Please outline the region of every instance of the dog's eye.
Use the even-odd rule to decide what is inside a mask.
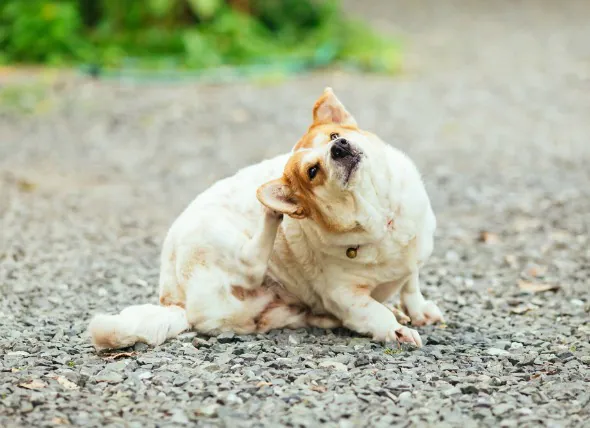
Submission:
[[[337,133],[331,133],[330,135],[330,139],[333,140],[334,140],[340,137],[341,136]]]
[[[313,180],[316,176],[319,170],[319,166],[318,165],[314,165],[308,169],[308,175],[310,180]]]

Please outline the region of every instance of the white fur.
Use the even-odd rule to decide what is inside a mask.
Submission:
[[[211,334],[227,331],[242,333],[263,332],[273,328],[318,325],[332,327],[340,324],[379,340],[409,342],[421,347],[421,339],[416,331],[400,325],[392,311],[382,303],[400,290],[402,304],[415,326],[442,320],[442,315],[434,303],[425,300],[419,289],[419,269],[431,253],[436,222],[419,173],[409,158],[371,134],[359,131],[347,131],[346,137],[363,151],[363,157],[359,169],[345,189],[340,185],[338,168],[329,158],[329,144],[306,150],[305,158],[322,157],[328,166],[329,180],[315,192],[315,196],[335,223],[360,227],[345,233],[329,233],[312,219],[279,218],[256,199],[256,191],[261,185],[281,176],[291,153],[245,168],[232,177],[220,181],[197,197],[172,225],[164,243],[161,260],[160,298],[166,306],[133,306],[114,316],[99,315],[91,323],[90,330],[97,349],[111,342],[114,348],[128,346],[138,341],[158,344],[188,328]],[[356,259],[346,257],[346,248],[359,246]],[[116,340],[104,340],[107,335],[115,336]]]
[[[189,328],[185,311],[176,306],[161,306],[147,304],[127,307],[119,315],[96,315],[90,323],[89,329],[97,349],[120,348],[130,346],[138,342],[156,345],[163,343],[166,339],[174,337],[183,331]]]

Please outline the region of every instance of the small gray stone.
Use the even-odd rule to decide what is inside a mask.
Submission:
[[[183,409],[175,408],[177,409],[172,409],[170,412],[172,415],[170,419],[171,422],[178,424],[188,424],[189,420],[184,410]]]
[[[400,401],[411,401],[412,399],[412,393],[408,391],[405,391],[398,395],[399,402]]]
[[[26,413],[32,412],[34,408],[31,402],[27,401],[23,401],[25,402],[22,402],[20,409],[21,412]]]
[[[566,360],[574,356],[574,355],[572,352],[568,351],[564,352],[562,352],[558,354],[557,355],[558,358],[562,360]]]
[[[319,363],[319,367],[329,368],[333,368],[334,370],[341,371],[348,371],[348,368],[343,364],[336,361],[324,361]]]
[[[208,348],[212,346],[212,344],[206,340],[203,339],[198,337],[195,337],[192,342],[195,347],[200,348]]]
[[[189,381],[189,378],[180,374],[175,377],[174,378],[172,382],[173,386],[181,386],[185,384]]]
[[[466,394],[476,394],[480,391],[478,389],[475,385],[469,384],[468,385],[464,385],[460,386],[461,393]]]
[[[240,340],[233,332],[224,332],[217,336],[217,341],[220,343],[229,343],[234,342]]]
[[[200,415],[207,417],[212,417],[216,416],[219,408],[219,404],[208,404],[210,405],[203,406],[198,408],[194,410],[195,414]]]
[[[119,383],[123,381],[123,377],[121,374],[114,372],[103,370],[95,376],[95,378],[96,382],[117,383]]]
[[[448,389],[447,389],[442,392],[445,396],[449,397],[454,395],[461,394],[461,389],[457,387],[453,387]]]
[[[486,350],[486,354],[493,356],[503,356],[511,354],[507,351],[503,349],[495,348],[489,348]]]
[[[149,347],[149,345],[145,343],[139,342],[134,345],[134,350],[138,352],[142,352],[146,351]]]
[[[123,371],[127,366],[127,361],[123,360],[122,360],[120,361],[119,361],[107,364],[105,368],[108,371]]]
[[[510,341],[500,340],[502,341],[498,341],[494,344],[496,348],[504,350],[506,350],[511,346],[511,342]]]
[[[500,416],[514,409],[514,405],[508,403],[505,403],[494,406],[492,409],[493,414],[496,416]]]

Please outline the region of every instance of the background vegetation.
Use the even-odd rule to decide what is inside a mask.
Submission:
[[[85,64],[106,68],[200,69],[230,65],[235,66],[278,63],[290,63],[308,66],[318,66],[342,62],[366,69],[390,72],[395,71],[399,64],[399,50],[395,43],[375,33],[365,25],[344,16],[335,0],[3,0],[0,4],[0,63],[29,63],[62,66]]]

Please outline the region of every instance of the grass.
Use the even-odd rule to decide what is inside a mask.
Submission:
[[[403,353],[403,352],[402,348],[388,348],[384,350],[384,354],[392,356],[397,355]]]

